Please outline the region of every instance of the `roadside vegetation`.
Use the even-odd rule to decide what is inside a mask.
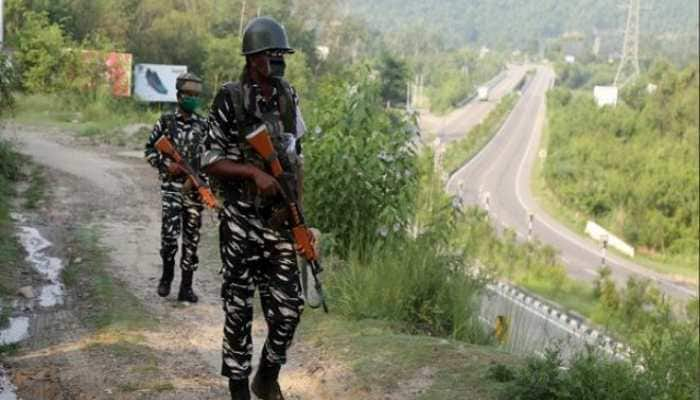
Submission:
[[[11,299],[15,294],[18,288],[20,270],[17,264],[21,262],[21,247],[14,233],[14,224],[10,216],[11,202],[14,195],[17,182],[20,178],[20,165],[19,156],[14,152],[10,143],[0,139],[0,307],[0,327],[4,326],[11,310],[8,306],[11,304]]]
[[[20,160],[18,154],[14,152],[11,143],[0,138],[0,307],[0,328],[6,324],[11,309],[6,306],[10,303],[9,299],[16,293],[20,269],[16,267],[20,259],[20,246],[14,234],[14,225],[10,216],[10,208],[16,185],[20,178]],[[6,61],[5,55],[0,51],[0,119],[14,107],[14,99],[12,91],[14,72]]]
[[[425,96],[429,104],[430,111],[437,114],[444,114],[458,106],[476,93],[477,87],[489,81],[498,75],[505,67],[505,57],[498,53],[492,52],[484,53],[482,57],[478,51],[467,48],[455,50],[445,50],[441,52],[430,52],[426,54],[422,51],[414,58],[408,58],[414,62],[416,73],[424,76]],[[429,46],[425,49],[435,49],[435,47]]]
[[[597,108],[590,93],[572,92],[564,88],[558,88],[550,94],[548,101],[549,129],[547,156],[542,173],[549,191],[581,231],[587,219],[592,219],[636,247],[639,254],[656,262],[651,265],[662,271],[696,279],[698,270],[698,198],[700,190],[697,177],[700,172],[698,161],[698,64],[679,70],[667,64],[659,63],[639,82],[621,92],[621,104],[614,108]],[[652,94],[647,92],[647,83],[652,83],[658,87]],[[670,264],[671,268],[658,265]]]
[[[451,175],[468,162],[485,147],[500,129],[503,124],[517,102],[518,98],[518,94],[509,94],[501,99],[495,109],[490,112],[484,121],[479,124],[469,131],[465,137],[447,145],[443,161],[443,167],[448,175]]]
[[[680,354],[697,361],[697,340],[682,342],[674,332],[686,332],[685,338],[698,339],[697,319],[682,317],[646,282],[631,281],[625,288],[616,288],[603,271],[596,287],[586,287],[568,278],[553,249],[536,243],[521,244],[511,231],[500,236],[479,209],[464,209],[444,192],[431,151],[415,145],[420,141],[414,115],[386,106],[401,104],[409,77],[425,72],[428,95],[435,110],[446,110],[468,95],[475,85],[493,77],[504,63],[498,57],[469,51],[435,53],[421,60],[391,50],[381,39],[372,40],[361,22],[350,17],[338,25],[335,2],[302,0],[290,5],[282,1],[259,2],[265,13],[284,21],[298,53],[290,58],[289,76],[301,95],[308,131],[304,141],[307,170],[305,200],[308,221],[323,231],[329,302],[338,315],[327,320],[312,312],[302,327],[309,340],[321,343],[350,365],[364,382],[396,385],[431,359],[436,370],[423,398],[454,398],[456,393],[473,392],[493,399],[501,388],[525,399],[529,390],[548,390],[567,399],[560,387],[568,378],[552,358],[532,362],[521,371],[518,360],[493,347],[474,347],[494,343],[493,331],[479,322],[479,300],[488,278],[501,277],[575,310],[624,338],[647,361],[645,374],[632,374],[630,364],[610,362],[604,358],[582,359],[580,368],[590,366],[592,376],[619,374],[658,389],[654,394],[683,394],[698,375],[697,363],[669,365]],[[128,0],[27,2],[8,0],[8,43],[16,48],[16,64],[20,80],[13,87],[21,91],[17,121],[60,123],[88,136],[109,138],[123,136],[119,132],[126,123],[152,123],[159,111],[129,100],[111,99],[101,81],[102,67],[80,63],[78,53],[63,48],[129,51],[137,62],[187,64],[208,82],[208,96],[224,81],[238,76],[242,59],[237,56],[241,2],[149,0],[134,5]],[[144,361],[141,367],[153,373],[152,390],[172,390],[161,382],[137,331],[153,326],[152,315],[109,274],[105,250],[97,245],[99,232],[85,227],[71,237],[74,250],[64,276],[67,285],[84,293],[93,307],[85,309],[85,323],[99,332],[94,347]],[[517,98],[505,98],[498,108],[450,158],[452,167],[466,161],[495,133]],[[17,180],[11,168],[14,157],[2,155],[0,180]],[[493,375],[504,381],[483,386],[488,362],[504,364]],[[334,42],[325,61],[319,57],[317,46]],[[595,390],[596,379],[579,381],[580,390]],[[143,387],[137,383],[124,385],[123,391],[136,391]],[[0,202],[0,225],[7,206]],[[679,255],[690,248],[681,242]],[[628,382],[620,378],[620,391]],[[670,235],[668,248],[677,240]],[[428,61],[440,59],[433,68]],[[615,139],[623,143],[632,136]]]

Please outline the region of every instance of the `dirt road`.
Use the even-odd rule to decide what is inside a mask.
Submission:
[[[2,128],[1,136],[15,140],[20,151],[46,167],[49,194],[41,210],[28,215],[28,221],[39,229],[54,245],[51,251],[69,263],[80,262],[80,257],[64,239],[79,226],[89,226],[101,233],[100,244],[108,248],[108,269],[123,290],[131,292],[144,306],[149,316],[156,321],[153,328],[114,333],[91,329],[82,320],[93,305],[85,303],[79,286],[67,295],[64,305],[48,310],[33,312],[31,334],[18,353],[6,360],[21,399],[228,399],[224,378],[219,376],[223,316],[219,296],[220,287],[217,224],[213,215],[205,214],[200,251],[201,266],[195,276],[200,302],[195,305],[182,306],[171,298],[163,300],[155,294],[159,270],[159,253],[160,205],[156,173],[140,157],[140,152],[125,152],[117,148],[87,146],[68,135],[15,125]],[[319,356],[317,350],[304,343],[303,337],[298,337],[280,383],[290,399],[360,399],[350,384],[348,373],[327,354]],[[257,318],[253,327],[257,356],[265,334],[264,322]],[[360,398],[374,398],[363,392]]]

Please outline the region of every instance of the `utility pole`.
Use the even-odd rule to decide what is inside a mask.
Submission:
[[[613,85],[620,88],[624,86],[634,78],[639,75],[640,71],[638,56],[639,50],[639,33],[640,11],[640,0],[629,0],[629,5],[623,43],[623,52],[621,61],[617,71]]]

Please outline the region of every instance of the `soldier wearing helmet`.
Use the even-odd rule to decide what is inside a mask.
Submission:
[[[210,128],[201,165],[213,179],[217,179],[224,192],[225,202],[221,213],[220,244],[224,280],[222,290],[223,305],[226,315],[224,334],[222,374],[228,378],[232,400],[249,400],[248,378],[252,370],[252,345],[251,330],[254,292],[257,287],[268,328],[268,334],[251,388],[259,399],[283,399],[278,380],[280,369],[284,362],[303,309],[296,253],[287,222],[286,208],[281,196],[279,183],[266,172],[266,162],[246,143],[246,135],[264,124],[269,132],[284,170],[295,178],[298,200],[301,194],[302,164],[300,139],[305,130],[295,91],[283,78],[285,70],[285,56],[292,53],[284,27],[272,18],[259,16],[246,26],[241,50],[247,61],[239,82],[226,83],[216,94],[210,113]]]
[[[199,165],[201,148],[208,130],[207,121],[195,112],[201,102],[202,80],[194,74],[184,73],[176,79],[177,103],[175,111],[163,114],[156,123],[145,147],[145,158],[159,173],[162,204],[161,244],[160,253],[162,260],[162,273],[157,290],[158,295],[165,297],[169,295],[172,282],[174,278],[175,259],[178,249],[178,240],[181,236],[181,254],[180,261],[181,277],[178,300],[194,303],[198,302],[198,297],[194,292],[192,287],[194,271],[198,268],[198,258],[197,251],[200,237],[201,217],[203,207],[198,193],[185,184],[187,179],[184,171],[180,166],[158,152],[155,148],[156,141],[164,135],[168,137],[182,156],[193,166]]]

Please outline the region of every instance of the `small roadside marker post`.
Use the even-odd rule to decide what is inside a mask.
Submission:
[[[608,237],[607,235],[603,235],[602,238],[602,265],[605,266],[606,266],[607,247],[608,243]]]

